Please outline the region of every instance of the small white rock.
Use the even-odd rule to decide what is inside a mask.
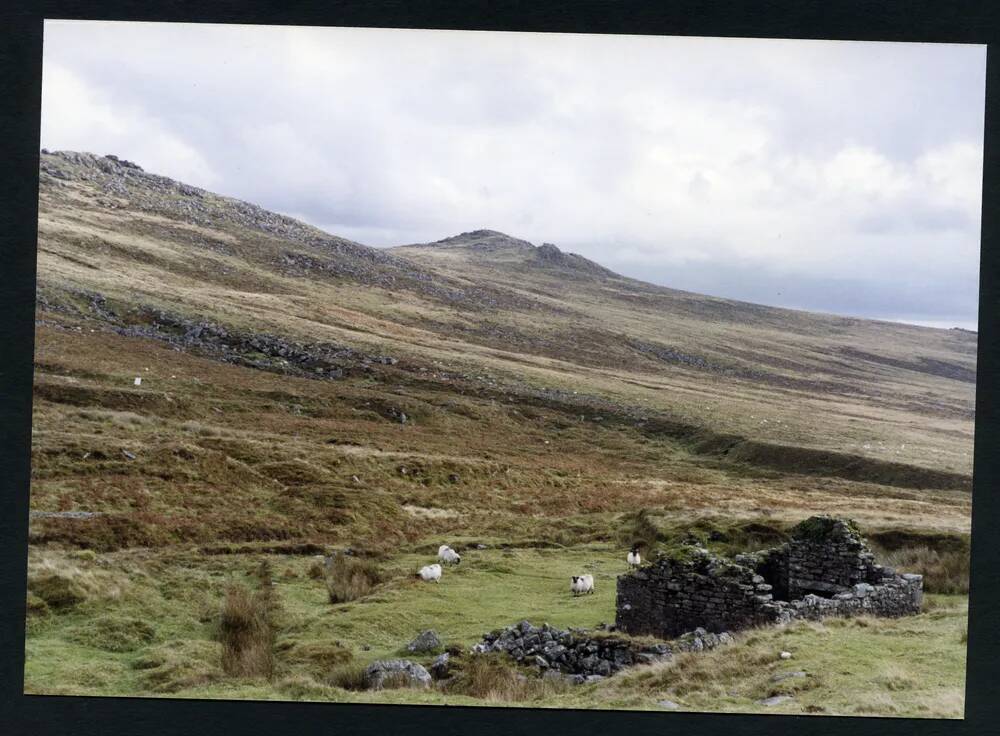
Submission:
[[[790,652],[786,651],[782,651],[779,656],[783,660],[787,660],[791,658],[792,656]]]

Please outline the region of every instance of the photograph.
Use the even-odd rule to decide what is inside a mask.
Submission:
[[[964,719],[966,697],[987,57],[985,44],[45,19],[43,39],[23,693],[45,695],[654,712],[668,728],[677,712]]]

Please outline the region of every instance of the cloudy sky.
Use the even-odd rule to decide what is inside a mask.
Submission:
[[[375,246],[432,241],[470,229],[487,228],[579,253],[622,273],[664,285],[767,304],[944,326],[976,327],[986,46],[882,43],[47,21],[45,26],[41,147],[117,154],[155,172],[292,215],[333,233]]]

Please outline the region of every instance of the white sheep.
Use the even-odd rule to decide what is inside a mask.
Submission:
[[[571,576],[571,590],[574,596],[594,592],[594,580],[593,575],[586,574],[578,576]]]
[[[627,556],[627,562],[630,566],[635,567],[639,567],[641,564],[641,557],[638,546],[633,546]]]
[[[419,571],[419,575],[422,580],[427,581],[439,582],[442,574],[442,569],[441,565],[436,563],[422,567]]]
[[[448,564],[458,564],[461,560],[461,556],[448,545],[442,545],[439,547],[438,554],[439,560]]]

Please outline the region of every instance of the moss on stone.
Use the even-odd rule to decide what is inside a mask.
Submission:
[[[829,516],[814,516],[806,519],[795,526],[792,531],[793,538],[801,540],[818,541],[828,538],[839,524],[843,524],[853,535],[861,537],[861,533],[856,523],[850,519],[842,519]]]
[[[657,558],[684,565],[692,564],[702,558],[704,554],[703,548],[693,544],[683,542],[667,546],[662,546],[657,549]]]

